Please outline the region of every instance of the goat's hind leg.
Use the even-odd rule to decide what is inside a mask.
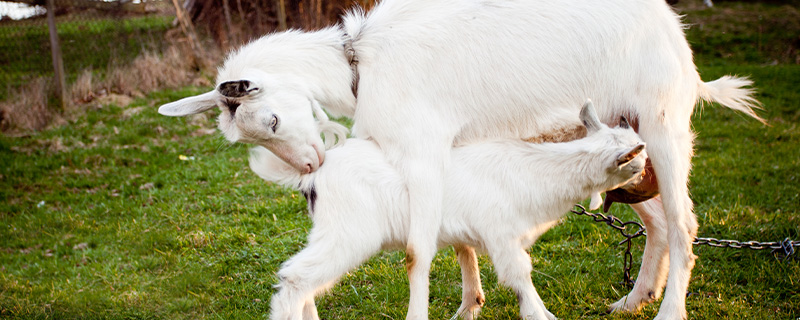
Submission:
[[[437,252],[437,240],[442,218],[442,208],[444,169],[446,165],[453,139],[440,140],[436,139],[424,139],[420,141],[413,141],[403,146],[380,145],[390,163],[391,161],[405,179],[408,192],[409,210],[408,236],[406,246],[406,264],[409,282],[409,306],[406,320],[428,320],[429,292],[429,277],[433,259]],[[435,132],[421,137],[434,137],[442,135]],[[414,132],[407,135],[418,135],[422,133]]]
[[[666,224],[666,237],[668,245],[668,277],[663,300],[655,320],[674,320],[687,318],[685,303],[690,276],[696,257],[692,251],[692,242],[697,231],[697,222],[693,212],[693,204],[688,193],[688,180],[691,164],[693,137],[689,126],[690,112],[681,115],[678,107],[667,110],[676,112],[666,120],[652,119],[648,121],[643,119],[639,134],[647,142],[648,154],[652,162],[659,184]]]
[[[666,282],[669,262],[668,255],[667,230],[666,216],[659,196],[644,202],[630,205],[643,221],[647,231],[646,243],[638,276],[635,284],[631,292],[610,306],[611,312],[636,311],[643,306],[654,301],[660,297]]]
[[[454,245],[455,252],[457,256],[460,265],[462,277],[462,304],[452,319],[472,320],[478,317],[479,312],[485,301],[485,296],[481,285],[480,272],[476,254],[474,248],[464,245]]]

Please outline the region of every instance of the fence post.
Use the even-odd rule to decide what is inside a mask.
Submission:
[[[226,48],[224,49],[228,49],[234,45],[238,45],[239,43],[238,37],[234,36],[235,33],[238,34],[238,32],[234,32],[230,10],[229,0],[223,0],[223,9],[226,25],[227,36],[228,40],[227,43],[223,44]]]
[[[286,30],[288,26],[287,25],[287,17],[286,12],[285,1],[283,0],[278,0],[278,15],[279,29],[282,31]]]
[[[54,79],[56,83],[56,92],[59,102],[59,106],[62,111],[66,110],[67,94],[64,68],[63,64],[63,60],[55,22],[55,9],[54,0],[47,0],[47,18],[49,29],[49,35],[54,72]]]
[[[179,23],[184,34],[188,37],[190,46],[195,59],[197,58],[197,54],[200,48],[200,44],[190,18],[179,3],[178,0],[171,0],[176,10],[176,15],[178,19]]]

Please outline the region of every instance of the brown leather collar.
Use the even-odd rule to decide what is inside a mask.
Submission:
[[[345,33],[344,38],[343,48],[345,56],[349,63],[352,71],[353,77],[353,81],[351,85],[351,89],[354,96],[357,98],[359,79],[358,64],[359,60],[353,45],[354,40],[349,34]]]

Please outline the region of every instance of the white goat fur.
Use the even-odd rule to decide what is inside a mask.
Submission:
[[[656,319],[686,319],[685,294],[695,259],[690,246],[697,227],[687,186],[693,141],[689,118],[700,97],[758,118],[750,107],[756,106],[746,79],[727,76],[705,84],[698,75],[678,17],[663,0],[573,0],[551,1],[513,0],[384,0],[365,15],[357,9],[346,16],[342,26],[310,32],[291,31],[265,36],[232,53],[220,70],[216,84],[248,79],[247,95],[232,98],[217,90],[161,106],[159,113],[180,116],[205,111],[217,105],[222,107],[219,128],[229,140],[260,144],[300,170],[313,171],[323,162],[322,142],[316,132],[310,110],[319,104],[332,114],[353,117],[355,136],[377,142],[387,159],[404,178],[409,191],[410,218],[408,249],[415,253],[417,264],[408,274],[412,292],[407,319],[427,319],[429,265],[436,251],[437,222],[441,220],[445,168],[449,166],[451,147],[492,139],[534,137],[577,126],[573,115],[585,96],[606,107],[598,110],[601,119],[610,124],[622,114],[639,121],[639,133],[646,142],[659,184],[661,197],[633,207],[650,230],[642,265],[634,290],[611,306],[614,311],[634,311],[659,297],[666,284],[666,294]],[[349,87],[356,79],[342,48],[350,41],[358,59],[358,100]],[[224,102],[230,99],[241,103],[234,118]],[[277,130],[269,128],[271,116],[281,119]]]
[[[543,233],[556,223],[573,205],[592,194],[616,188],[640,177],[645,164],[644,143],[631,128],[607,128],[594,117],[588,137],[567,143],[530,144],[516,139],[479,143],[455,148],[451,154],[451,164],[445,175],[444,207],[442,220],[438,226],[438,246],[454,245],[461,250],[465,246],[478,248],[487,252],[493,262],[500,281],[512,288],[519,300],[522,319],[556,319],[545,307],[531,281],[531,260],[526,250]],[[342,147],[329,151],[325,165],[313,173],[303,175],[262,146],[251,150],[250,167],[262,178],[315,195],[309,198],[309,210],[314,223],[306,248],[284,263],[279,273],[279,291],[272,297],[271,319],[316,319],[313,297],[328,288],[342,275],[359,265],[380,249],[405,249],[410,224],[408,196],[403,178],[388,161],[373,141],[350,138]],[[472,320],[478,310],[465,303],[456,314]],[[592,111],[582,113],[591,117]]]

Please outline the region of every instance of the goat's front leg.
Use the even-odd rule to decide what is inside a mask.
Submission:
[[[433,259],[437,250],[437,242],[442,213],[443,171],[438,165],[432,167],[428,161],[413,161],[406,164],[406,171],[408,179],[407,183],[409,194],[409,211],[410,215],[408,240],[406,248],[406,265],[409,279],[410,293],[409,308],[406,320],[428,320],[429,276]]]
[[[668,257],[667,228],[666,220],[660,196],[644,202],[630,205],[643,221],[647,231],[646,243],[638,276],[635,284],[631,292],[610,306],[611,312],[636,311],[643,306],[654,301],[660,297],[666,283],[669,261]]]
[[[319,318],[314,299],[315,294],[307,298],[303,308],[303,320],[319,320]]]
[[[336,280],[333,280],[328,283],[324,285],[317,288],[312,296],[309,296],[305,303],[303,307],[303,320],[319,320],[318,311],[315,304],[315,297],[319,296],[331,289],[336,283]]]
[[[507,242],[493,244],[488,247],[490,257],[494,264],[499,281],[508,286],[514,291],[518,299],[520,310],[520,318],[527,320],[553,320],[557,318],[546,309],[543,302],[533,286],[531,275],[532,268],[530,255],[517,243]]]
[[[335,228],[341,232],[336,233],[337,237],[325,237],[322,232],[317,233],[314,229],[309,237],[309,245],[283,264],[278,274],[280,281],[276,287],[280,290],[272,296],[270,320],[318,320],[317,312],[314,303],[314,296],[331,287],[343,274],[356,267],[380,249],[380,237],[369,233],[377,228],[362,228]],[[320,226],[329,227],[332,222],[314,222]]]
[[[476,318],[485,301],[485,296],[481,285],[480,272],[476,254],[474,248],[464,245],[453,245],[460,265],[462,277],[462,303],[453,319],[459,318],[465,320],[472,320]]]

